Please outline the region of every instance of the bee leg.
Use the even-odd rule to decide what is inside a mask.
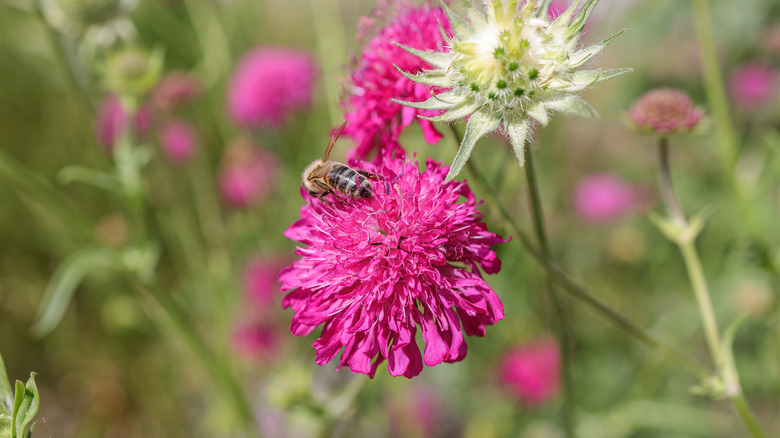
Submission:
[[[356,170],[357,173],[365,177],[366,178],[376,181],[380,179],[380,175],[370,173],[366,171],[360,170]]]

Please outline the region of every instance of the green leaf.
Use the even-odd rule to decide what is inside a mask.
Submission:
[[[0,413],[0,438],[7,438],[11,437],[12,431],[13,421],[11,416]]]
[[[549,88],[552,89],[565,92],[573,92],[582,90],[603,81],[633,70],[630,68],[622,68],[603,71],[589,70],[581,70],[571,73],[565,80],[555,79],[550,83]]]
[[[581,98],[575,95],[567,95],[563,97],[555,100],[546,102],[545,105],[549,110],[558,111],[590,118],[598,116],[596,112],[591,105]]]
[[[447,99],[447,93],[453,93],[450,91],[434,96],[423,102],[416,102],[404,101],[396,99],[391,99],[392,101],[402,105],[425,110],[444,110],[449,109],[456,105],[456,103],[448,102]],[[451,98],[456,96],[450,94]]]
[[[31,329],[34,335],[41,337],[49,333],[60,321],[72,297],[75,290],[85,277],[94,270],[101,268],[109,268],[121,266],[115,251],[101,248],[84,250],[71,254],[56,269],[47,287],[35,321]]]
[[[450,80],[442,70],[436,70],[415,74],[411,74],[404,71],[394,63],[394,67],[406,77],[415,82],[427,85],[449,88],[453,86]]]
[[[525,144],[529,135],[530,127],[530,121],[526,116],[517,120],[508,121],[504,120],[504,128],[507,132],[514,152],[518,159],[520,167],[523,167],[525,161],[524,150]]]
[[[14,404],[12,431],[11,438],[21,438],[26,437],[26,430],[27,426],[35,416],[38,410],[40,402],[39,395],[34,379],[36,373],[32,372],[25,386],[21,381],[16,381],[16,390]]]
[[[599,0],[586,0],[585,4],[578,10],[571,23],[570,28],[573,32],[579,33],[583,30],[586,23],[589,17],[598,3]]]
[[[81,182],[109,192],[120,193],[120,184],[118,179],[114,176],[107,173],[80,166],[68,166],[59,171],[56,178],[63,184],[74,182]]]
[[[551,4],[552,0],[542,0],[539,5],[537,9],[537,17],[541,18],[545,18],[548,16],[548,12],[550,4]]]
[[[481,105],[474,102],[466,102],[449,110],[449,111],[441,115],[429,117],[418,115],[419,118],[434,122],[447,122],[459,120],[474,113],[479,109]]]
[[[585,63],[602,50],[616,38],[626,30],[623,29],[604,40],[600,43],[590,46],[573,54],[570,59],[570,67],[575,68],[579,67]]]
[[[420,50],[408,47],[401,43],[395,42],[394,44],[408,52],[420,58],[424,61],[439,69],[446,69],[451,64],[453,55],[446,52],[437,52]]]
[[[737,332],[741,325],[746,320],[746,316],[743,315],[734,320],[727,328],[724,333],[721,343],[724,357],[722,367],[722,373],[724,388],[724,395],[728,397],[738,396],[741,392],[741,387],[734,357],[733,350],[733,346]]]
[[[546,109],[544,103],[537,103],[528,109],[527,112],[528,116],[538,121],[542,126],[546,126],[549,122],[549,116]]]
[[[454,35],[456,39],[463,40],[469,37],[469,36],[473,31],[470,25],[463,18],[456,14],[442,1],[440,4],[448,18]]]
[[[7,374],[7,373],[1,353],[0,356],[0,414],[5,413],[10,415],[12,406],[13,396],[12,389]]]
[[[453,161],[445,181],[446,182],[450,181],[456,177],[469,158],[477,140],[486,134],[497,129],[501,122],[500,118],[480,112],[477,112],[472,114],[467,122],[463,140],[457,153]]]

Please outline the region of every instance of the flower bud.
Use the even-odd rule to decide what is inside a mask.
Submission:
[[[161,51],[148,52],[137,48],[125,48],[111,53],[106,61],[104,73],[105,86],[123,98],[138,99],[154,87],[160,78],[163,60]]]
[[[169,120],[164,123],[160,131],[160,141],[161,147],[164,152],[171,161],[176,164],[184,164],[190,159],[196,150],[197,142],[197,134],[193,126],[188,122],[181,120]]]
[[[688,95],[682,91],[666,88],[653,90],[643,95],[629,112],[629,118],[635,128],[641,131],[664,135],[690,132],[699,127],[704,119],[703,111],[695,107]]]

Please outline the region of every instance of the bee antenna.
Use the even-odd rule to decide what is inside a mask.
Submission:
[[[327,162],[331,151],[337,140],[339,138],[347,123],[346,119],[334,132],[331,136],[324,155],[323,162]]]

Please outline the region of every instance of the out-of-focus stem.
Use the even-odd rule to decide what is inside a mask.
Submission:
[[[571,368],[570,339],[567,324],[567,315],[559,293],[554,286],[552,276],[548,273],[546,282],[548,293],[554,309],[556,330],[560,346],[564,393],[563,410],[563,420],[564,428],[568,437],[574,437],[573,400],[574,395],[571,375]],[[526,142],[525,149],[525,172],[529,193],[529,200],[535,233],[545,259],[553,262],[552,253],[546,228],[536,169],[536,165],[531,143]]]

